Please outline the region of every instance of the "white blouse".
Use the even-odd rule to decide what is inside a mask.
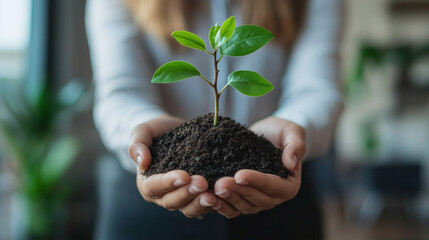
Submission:
[[[131,130],[137,125],[166,113],[189,120],[199,115],[214,111],[214,100],[212,89],[200,79],[194,78],[171,84],[154,84],[150,82],[153,74],[158,67],[167,62],[174,60],[188,61],[198,68],[206,78],[211,79],[213,75],[213,58],[203,51],[189,50],[170,52],[167,47],[151,36],[143,34],[133,21],[122,0],[87,0],[86,25],[94,76],[95,90],[94,120],[105,146],[119,158],[126,169],[135,172],[135,166],[127,152]],[[338,48],[342,6],[340,0],[310,0],[307,13],[307,20],[299,39],[290,53],[286,53],[273,41],[252,54],[242,57],[233,57],[225,56],[219,64],[219,87],[223,87],[229,74],[236,70],[250,70],[258,72],[274,85],[273,91],[261,97],[248,97],[229,86],[224,92],[220,100],[220,115],[231,117],[237,121],[248,126],[256,121],[272,115],[295,122],[306,129],[307,158],[321,155],[326,151],[331,143],[335,125],[343,106],[342,97],[338,76]],[[231,15],[236,16],[237,26],[242,24],[239,11],[233,8],[228,0],[210,0],[211,3],[196,16],[198,20],[192,31],[203,38],[210,47],[207,40],[208,30],[217,22],[222,22]]]

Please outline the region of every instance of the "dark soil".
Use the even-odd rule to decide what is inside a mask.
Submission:
[[[180,125],[171,131],[164,134],[157,138],[153,139],[153,143],[150,148],[152,156],[152,161],[150,167],[143,173],[147,176],[159,173],[164,173],[171,170],[180,169],[187,171],[191,175],[202,175],[208,180],[209,188],[213,189],[214,183],[220,178],[226,176],[233,176],[239,169],[251,169],[266,173],[275,174],[283,178],[287,179],[292,173],[285,169],[281,161],[282,151],[274,146],[267,140],[251,131],[227,117],[219,117],[218,126],[213,126],[213,114],[211,113],[196,118]]]

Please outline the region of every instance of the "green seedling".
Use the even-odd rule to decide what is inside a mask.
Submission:
[[[219,74],[218,64],[225,55],[230,56],[243,56],[252,53],[260,48],[270,41],[273,37],[272,33],[264,28],[252,25],[245,25],[235,28],[235,19],[233,15],[225,21],[221,26],[216,25],[211,28],[207,37],[214,52],[207,51],[204,40],[193,33],[186,31],[176,31],[171,34],[183,46],[207,52],[214,60],[214,78],[213,83],[204,77],[196,67],[189,63],[182,61],[173,61],[165,64],[158,68],[154,74],[151,83],[171,83],[197,76],[201,77],[214,90],[215,102],[214,125],[216,126],[218,122],[219,104],[219,98],[229,84],[240,92],[248,96],[261,96],[269,92],[273,89],[273,85],[258,73],[246,70],[234,71],[228,77],[227,84],[218,92],[218,72]]]

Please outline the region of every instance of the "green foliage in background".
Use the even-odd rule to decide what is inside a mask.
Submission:
[[[411,44],[402,43],[389,45],[372,43],[368,42],[363,42],[357,46],[357,57],[346,79],[346,94],[349,101],[359,102],[366,98],[366,94],[369,86],[365,76],[369,69],[381,69],[388,65],[394,66],[398,71],[396,78],[397,90],[396,94],[400,94],[401,82],[405,82],[410,85],[412,80],[411,71],[413,65],[429,56],[429,42],[421,44]],[[360,126],[362,134],[361,145],[362,152],[369,156],[373,156],[377,153],[380,143],[380,137],[376,130],[378,118],[378,114],[370,114]],[[385,81],[388,79],[380,78],[374,80]],[[420,86],[414,86],[419,88]]]
[[[202,76],[200,72],[196,67],[189,63],[181,61],[173,61],[165,64],[158,68],[154,74],[152,79],[152,83],[172,83],[192,77],[199,76],[214,89],[215,100],[214,125],[217,125],[218,114],[219,110],[219,97],[229,84],[240,92],[248,96],[261,96],[267,93],[273,89],[273,85],[258,73],[250,71],[236,71],[230,74],[226,85],[219,91],[217,87],[218,83],[218,72],[219,74],[218,64],[224,55],[233,56],[243,56],[254,52],[266,44],[273,38],[273,34],[264,28],[252,25],[247,25],[235,27],[235,19],[233,16],[229,18],[220,26],[215,25],[209,30],[208,39],[214,52],[207,50],[204,40],[195,34],[187,31],[175,31],[171,35],[183,46],[206,52],[214,58],[214,78],[213,82],[209,81],[206,77]],[[216,55],[220,51],[220,58]]]
[[[60,128],[65,124],[63,120],[68,119],[81,108],[81,97],[84,92],[84,87],[76,81],[71,81],[55,94],[46,84],[33,100],[28,97],[15,86],[8,84],[4,81],[1,86],[0,117],[0,135],[6,144],[0,146],[13,160],[12,169],[18,180],[19,194],[24,197],[27,204],[29,235],[35,238],[44,238],[51,233],[55,212],[70,193],[70,189],[60,183],[61,178],[71,165],[79,150],[78,142],[76,138],[61,132]]]

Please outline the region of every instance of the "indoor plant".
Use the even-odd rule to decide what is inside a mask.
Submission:
[[[13,238],[22,239],[47,239],[54,238],[55,229],[58,225],[59,215],[64,213],[64,204],[70,194],[70,187],[62,181],[65,173],[72,163],[78,153],[79,145],[76,138],[60,131],[59,127],[64,127],[64,116],[74,115],[85,104],[81,101],[84,88],[82,84],[76,81],[71,81],[56,94],[47,83],[42,86],[40,91],[33,97],[20,91],[14,86],[2,85],[1,92],[2,99],[0,107],[0,137],[6,144],[0,146],[6,153],[10,160],[10,168],[16,178],[16,190],[13,197],[13,204],[21,216],[10,216],[17,220],[12,222],[18,226],[12,226],[12,232]]]

